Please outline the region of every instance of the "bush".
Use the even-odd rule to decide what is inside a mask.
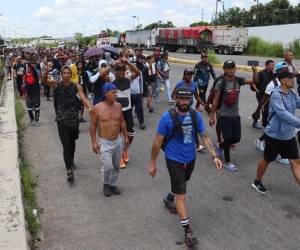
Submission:
[[[290,49],[293,51],[295,58],[300,59],[300,39],[298,39],[294,40],[291,44],[290,42]]]
[[[246,52],[249,55],[261,56],[274,57],[283,57],[284,49],[282,43],[278,42],[273,43],[265,41],[258,37],[250,37],[248,40],[248,46]]]
[[[220,63],[220,62],[214,50],[209,50],[208,53],[208,61],[212,64],[216,64]]]

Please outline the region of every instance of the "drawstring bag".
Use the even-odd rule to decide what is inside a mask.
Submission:
[[[234,104],[238,94],[239,90],[240,89],[236,89],[236,80],[234,80],[234,88],[232,90],[228,90],[228,93],[224,100],[224,104],[227,106],[232,106]]]

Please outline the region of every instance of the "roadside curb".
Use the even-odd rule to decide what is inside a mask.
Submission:
[[[169,57],[169,62],[181,64],[185,64],[194,65],[200,61],[193,60],[183,59],[173,57]],[[252,72],[252,68],[249,66],[240,65],[236,65],[237,70],[242,71],[248,72]],[[220,64],[211,64],[216,68],[223,68],[223,65],[219,63]],[[258,72],[264,68],[258,67],[257,68]]]
[[[21,179],[19,167],[19,159],[18,155],[19,151],[18,146],[18,140],[17,127],[15,113],[15,104],[14,87],[13,82],[4,80],[2,92],[0,98],[0,157],[1,161],[0,168],[0,218],[1,225],[0,226],[0,249],[19,250],[25,250],[29,249],[28,243],[29,234],[27,233],[23,202],[22,199],[22,192]]]

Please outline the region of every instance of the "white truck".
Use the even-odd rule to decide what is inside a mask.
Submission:
[[[119,37],[117,36],[113,37],[99,37],[97,40],[96,46],[97,45],[99,47],[107,46],[112,45],[116,47],[119,45]]]
[[[243,53],[245,48],[247,47],[248,37],[248,31],[246,28],[242,27],[236,27],[220,26],[216,26],[214,27],[210,27],[211,30],[212,28],[213,34],[212,42],[215,52],[219,54],[239,54]]]
[[[126,44],[132,47],[138,47],[145,48],[151,39],[151,30],[136,30],[134,31],[127,31],[126,34]]]

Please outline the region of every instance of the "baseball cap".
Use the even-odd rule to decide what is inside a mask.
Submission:
[[[187,68],[184,69],[184,74],[193,74],[193,72],[194,72],[192,68],[187,67]]]
[[[278,79],[280,80],[285,78],[289,78],[292,79],[296,76],[295,75],[287,70],[285,70],[278,73]]]
[[[278,62],[275,66],[274,73],[275,71],[275,73],[284,68],[287,68],[288,66],[288,64],[284,62]]]
[[[98,64],[98,68],[105,67],[107,66],[106,60],[101,59]]]
[[[179,97],[192,97],[193,95],[193,94],[190,88],[186,87],[178,87],[176,90],[176,96]]]
[[[223,69],[234,68],[236,66],[235,62],[231,60],[226,60],[228,61],[225,61],[223,65]]]

